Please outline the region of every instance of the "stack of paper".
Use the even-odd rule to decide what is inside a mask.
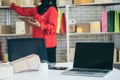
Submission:
[[[9,78],[13,77],[14,73],[13,68],[9,63],[0,63],[0,80],[2,79]]]
[[[11,62],[11,64],[13,67],[15,73],[20,72],[32,70],[39,70],[40,60],[39,56],[35,54],[30,54],[32,55],[29,55],[25,57],[19,59]]]

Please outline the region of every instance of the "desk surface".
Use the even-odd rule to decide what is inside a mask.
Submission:
[[[64,70],[55,70],[41,71],[36,71],[24,72],[15,74],[14,77],[13,77],[10,79],[3,79],[6,80],[120,80],[120,70],[114,68],[113,71],[112,71],[109,73],[104,77],[93,77],[79,76],[74,76],[66,75],[62,75],[62,72],[66,71]],[[71,69],[71,66],[72,68],[71,63],[58,63],[57,66],[63,66],[70,67]]]

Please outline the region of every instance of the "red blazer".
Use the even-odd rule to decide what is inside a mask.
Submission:
[[[32,30],[32,37],[35,38],[43,38],[45,39],[46,47],[49,48],[55,47],[57,44],[56,36],[57,22],[58,13],[56,9],[54,7],[50,7],[43,15],[40,15],[37,11],[37,5],[36,7],[28,8],[23,8],[19,6],[16,6],[13,2],[10,7],[10,9],[11,9],[15,11],[16,11],[17,14],[24,16],[30,16],[37,20],[39,20],[37,21],[41,24],[42,28],[37,27],[33,27]]]

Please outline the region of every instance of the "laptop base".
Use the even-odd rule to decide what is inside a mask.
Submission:
[[[109,72],[111,71],[109,70],[92,70],[94,71],[90,70],[78,70],[73,69],[66,71],[61,74],[65,75],[69,75],[78,76],[82,76],[95,77],[103,77]],[[75,70],[75,71],[74,72],[74,70]]]

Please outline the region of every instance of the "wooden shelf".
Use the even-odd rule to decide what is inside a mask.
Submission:
[[[0,6],[1,10],[3,7],[3,9],[7,9],[11,7],[9,6]],[[20,7],[27,8],[36,7],[34,6],[22,6]]]
[[[28,36],[32,34],[0,34],[0,37],[4,37],[11,36]]]
[[[119,5],[120,3],[120,2],[113,2],[111,3],[92,3],[80,4],[77,5],[73,4],[74,5],[69,5],[69,7],[82,6],[108,6]]]
[[[6,8],[7,9],[10,7],[8,6],[0,6],[1,10],[2,8],[5,9]]]
[[[120,4],[120,2],[114,2],[110,3],[90,3],[82,4],[74,5],[76,4],[70,5],[69,6],[69,7],[82,6],[111,6]],[[63,6],[58,5],[57,7],[60,8],[65,8],[66,6],[67,5]],[[0,8],[9,8],[9,6],[0,6]],[[34,6],[28,6],[30,7],[26,6],[21,6],[27,8],[36,7]]]
[[[120,34],[120,32],[99,32],[97,33],[68,33],[71,35],[100,35],[103,34],[101,35],[105,34],[107,35],[114,34]]]
[[[59,5],[56,7],[61,8],[65,8],[67,6],[61,6]]]

